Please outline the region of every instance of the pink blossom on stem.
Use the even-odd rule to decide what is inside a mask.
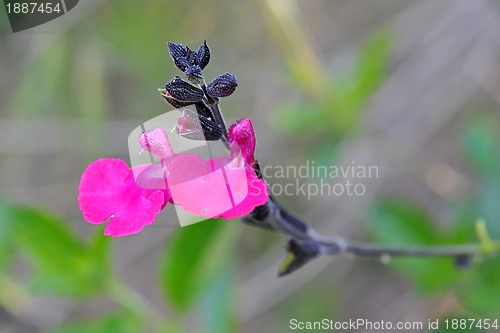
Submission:
[[[119,159],[101,159],[90,164],[82,175],[80,184],[78,201],[84,217],[89,223],[98,224],[108,221],[104,234],[116,237],[138,233],[146,226],[154,222],[158,213],[164,208],[169,201],[181,206],[187,212],[201,217],[232,219],[248,214],[257,206],[262,205],[268,200],[268,190],[264,181],[258,178],[254,169],[255,138],[251,121],[243,118],[229,129],[229,141],[231,148],[231,157],[215,157],[204,161],[200,156],[188,153],[176,154],[171,147],[167,134],[163,129],[155,129],[142,134],[139,139],[139,143],[143,150],[150,152],[162,160],[162,165],[144,164],[130,169],[126,163]]]
[[[78,201],[84,217],[89,223],[100,224],[108,221],[104,234],[116,237],[138,233],[146,226],[152,224],[161,210],[170,198],[169,190],[147,189],[137,186],[132,171],[122,159],[107,159],[100,159],[90,164],[83,173],[80,184]]]
[[[241,150],[245,163],[253,167],[254,161],[254,157],[256,142],[253,126],[249,119],[242,119],[231,125],[228,132],[229,141],[233,146],[238,148]]]

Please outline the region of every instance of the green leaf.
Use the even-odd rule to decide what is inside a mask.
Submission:
[[[372,36],[366,41],[361,50],[353,73],[343,80],[335,83],[331,99],[327,104],[329,107],[326,111],[329,119],[326,123],[333,127],[338,134],[345,134],[354,129],[359,123],[362,115],[369,100],[385,79],[389,53],[391,49],[391,35],[385,30],[384,30]]]
[[[95,270],[99,272],[100,277],[110,277],[113,273],[111,269],[112,265],[110,261],[111,241],[111,237],[104,236],[104,230],[105,226],[104,225],[95,230],[94,234],[90,241],[89,247],[90,255],[95,265]]]
[[[235,312],[231,302],[231,272],[230,265],[228,265],[220,270],[212,282],[207,286],[200,309],[200,313],[202,317],[205,333],[228,333],[237,332]]]
[[[353,91],[353,98],[361,100],[365,102],[381,84],[385,78],[388,59],[392,44],[392,39],[390,34],[387,30],[383,30],[370,37],[363,47],[359,56],[355,77],[355,88]]]
[[[491,316],[500,314],[500,298],[495,296],[500,294],[500,257],[494,257],[475,264],[473,268],[467,271],[467,274],[460,283],[457,291],[462,301],[463,306],[474,314],[485,316],[489,315]]]
[[[104,245],[96,242],[93,247],[89,248],[75,237],[68,227],[68,222],[49,212],[41,209],[18,206],[12,208],[12,226],[17,245],[37,269],[29,282],[29,286],[35,291],[71,296],[86,296],[101,289],[104,285],[107,277],[108,270],[104,269],[104,265],[100,256],[107,256],[103,251]]]
[[[377,242],[393,245],[406,246],[419,246],[442,245],[448,242],[434,227],[431,221],[427,215],[408,204],[400,201],[393,201],[384,203],[378,206],[373,215],[372,220],[372,234]],[[455,268],[454,263],[452,258],[420,258],[402,257],[393,259],[390,264],[397,270],[408,276],[415,284],[421,292],[432,292],[444,288],[449,288],[454,282],[460,278],[463,272]]]
[[[334,140],[323,140],[314,145],[310,147],[306,153],[307,160],[314,161],[316,166],[326,166],[328,171],[330,166],[335,165],[335,157],[337,153],[337,142]],[[323,173],[314,178],[310,181],[318,181],[318,183],[320,179],[328,178],[328,176]]]
[[[462,138],[463,146],[466,156],[481,173],[486,174],[492,174],[498,176],[498,171],[500,167],[500,161],[497,157],[500,152],[498,144],[500,140],[500,124],[495,116],[480,113],[476,113],[473,119],[469,119],[468,121]]]
[[[207,220],[207,221],[181,228],[176,233],[170,240],[170,244],[166,249],[165,257],[160,268],[160,281],[166,293],[166,297],[170,300],[173,306],[180,310],[185,310],[190,306],[195,297],[199,295],[216,274],[229,259],[237,236],[236,229],[237,225],[233,222],[223,222],[223,220]]]
[[[273,114],[273,122],[277,128],[295,135],[298,133],[315,135],[323,138],[325,133],[338,136],[344,135],[356,128],[360,121],[363,112],[369,99],[382,83],[386,75],[387,62],[392,43],[390,35],[385,29],[369,38],[361,50],[354,69],[346,78],[333,80],[329,84],[327,97],[320,101],[314,101],[310,100],[281,107]]]
[[[325,118],[324,111],[313,103],[298,103],[294,104],[287,104],[280,107],[271,116],[272,118],[272,122],[279,131],[298,134],[306,134],[318,133],[318,131],[324,132],[328,127],[320,120]]]
[[[487,225],[487,228],[493,239],[500,239],[500,224],[498,220],[500,216],[500,178],[496,175],[486,175],[484,180],[482,182],[476,202],[476,211],[477,217],[484,219]]]
[[[433,244],[436,239],[435,231],[428,216],[410,205],[401,201],[391,201],[380,204],[374,211],[372,219],[372,231],[374,236],[377,241],[393,245],[426,245]]]
[[[0,271],[5,270],[10,262],[11,256],[13,252],[12,235],[12,212],[9,205],[7,203],[0,201]]]
[[[17,242],[28,254],[30,258],[39,266],[45,270],[61,272],[67,271],[69,268],[79,264],[81,259],[86,256],[85,248],[83,244],[77,240],[67,227],[68,223],[57,216],[45,210],[16,206],[13,216],[14,221],[13,226]]]
[[[140,325],[134,317],[125,312],[111,315],[98,319],[87,321],[81,321],[65,325],[50,331],[49,333],[133,333],[142,332]]]

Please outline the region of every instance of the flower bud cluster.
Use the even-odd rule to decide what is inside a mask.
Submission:
[[[210,101],[216,101],[221,97],[228,97],[234,92],[237,86],[237,82],[235,76],[231,73],[227,73],[220,75],[207,85],[203,75],[203,70],[208,64],[210,60],[210,51],[205,41],[196,52],[181,44],[168,42],[170,54],[177,68],[185,74],[187,81],[178,76],[164,86],[165,88],[159,90],[166,101],[176,108],[180,108],[200,102],[204,99]]]

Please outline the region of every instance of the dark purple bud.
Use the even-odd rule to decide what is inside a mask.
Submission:
[[[188,55],[187,49],[184,45],[176,43],[170,42],[166,43],[168,44],[170,55],[174,61],[175,64],[178,69],[184,72],[184,71],[188,65],[187,57]]]
[[[194,86],[183,80],[177,75],[174,79],[165,85],[165,89],[169,94],[173,98],[179,101],[184,102],[198,102],[202,100],[204,95],[203,91],[199,88]]]
[[[467,255],[459,255],[454,258],[455,267],[461,269],[469,267],[471,264],[471,257]]]
[[[167,89],[158,89],[162,95],[163,98],[171,105],[175,108],[180,108],[188,106],[193,104],[193,102],[181,102],[173,98],[166,90]]]
[[[192,66],[197,65],[197,53],[193,51],[187,47],[187,54],[186,59],[189,66]]]
[[[193,104],[193,102],[183,102],[176,100],[171,97],[165,96],[167,95],[162,95],[167,102],[175,108],[177,109],[185,107]]]
[[[196,55],[197,63],[200,67],[202,69],[204,69],[208,64],[210,60],[210,51],[207,45],[205,39],[204,43],[199,48]]]
[[[195,65],[196,66],[191,66],[187,68],[186,67],[185,74],[187,79],[194,84],[200,84],[205,81],[204,80],[202,70],[199,66]]]
[[[184,58],[177,58],[179,59],[174,59],[174,63],[177,68],[182,71],[184,71],[189,65],[188,61]]]
[[[170,54],[172,58],[176,58],[181,57],[186,58],[187,56],[187,48],[183,45],[178,43],[168,42],[167,43],[169,48]]]
[[[237,82],[235,76],[231,73],[226,73],[219,76],[214,79],[207,87],[207,91],[210,96],[215,97],[226,97],[232,94],[235,90],[237,86]]]

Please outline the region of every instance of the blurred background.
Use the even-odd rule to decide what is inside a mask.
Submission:
[[[300,166],[311,160],[318,165],[375,165],[379,176],[361,180],[367,191],[361,196],[278,196],[278,201],[308,221],[319,233],[389,245],[438,245],[476,242],[475,219],[484,218],[492,238],[500,240],[500,2],[495,0],[329,0],[179,1],[85,0],[63,17],[36,28],[12,34],[3,6],[0,21],[0,333],[43,332],[163,332],[167,333],[202,332],[289,332],[289,320],[312,321],[326,318],[338,321],[361,318],[371,321],[414,322],[451,318],[500,318],[500,259],[483,258],[466,269],[457,269],[450,258],[370,260],[348,257],[320,257],[288,277],[276,278],[284,255],[284,236],[231,221],[218,224],[200,223],[183,229],[164,212],[153,225],[136,235],[112,239],[103,236],[103,228],[84,222],[77,201],[79,178],[89,163],[104,156],[128,160],[128,133],[145,121],[172,109],[156,91],[179,73],[169,57],[166,41],[178,42],[195,49],[206,39],[213,57],[204,74],[208,80],[224,72],[234,72],[239,82],[235,93],[220,103],[227,122],[250,117],[257,135],[257,157],[263,166]],[[268,181],[286,184],[296,180],[282,177]],[[318,177],[299,181],[319,183]],[[346,181],[327,178],[326,182]]]

